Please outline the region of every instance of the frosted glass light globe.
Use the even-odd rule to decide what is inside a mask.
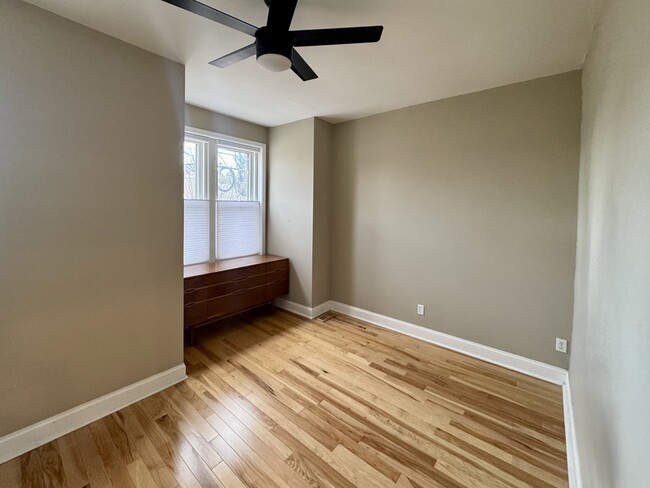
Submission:
[[[261,55],[257,59],[257,61],[261,66],[270,71],[277,72],[285,71],[291,68],[292,64],[290,59],[282,55],[273,53],[269,53]]]

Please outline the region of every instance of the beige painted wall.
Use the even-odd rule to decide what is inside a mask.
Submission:
[[[580,183],[580,202],[574,327],[570,374],[578,442],[584,487],[627,488],[648,486],[650,471],[647,460],[650,452],[650,303],[650,57],[650,3],[646,0],[612,0],[605,3],[603,16],[597,26],[584,71],[584,102]]]
[[[291,261],[290,280],[290,293],[286,298],[296,303],[309,307],[317,306],[329,300],[330,292],[330,252],[329,245],[330,223],[330,178],[332,125],[315,117],[269,129],[269,147],[267,225],[267,252],[288,257]]]
[[[214,132],[261,143],[268,144],[268,128],[201,108],[187,104],[185,107],[185,124],[190,127]]]
[[[399,110],[334,126],[332,190],[332,299],[562,367],[568,366],[568,356],[554,352],[555,336],[570,338],[572,320],[581,106],[580,72],[574,72]],[[418,302],[426,306],[426,317],[415,314]]]
[[[287,298],[293,302],[312,307],[312,297],[313,274],[312,265],[313,226],[314,132],[314,118],[272,128],[269,131],[268,162],[267,243],[267,252],[288,257],[291,261],[290,272],[290,292]]]
[[[0,436],[23,427],[182,363],[182,197],[181,144],[183,127],[184,67],[16,0],[3,0],[0,13],[0,328]]]
[[[312,306],[316,306],[326,302],[330,299],[330,267],[331,205],[330,197],[332,130],[332,125],[320,119],[314,119],[314,170],[313,253],[313,275]]]

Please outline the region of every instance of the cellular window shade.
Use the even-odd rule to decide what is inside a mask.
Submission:
[[[187,265],[210,261],[210,202],[207,200],[184,200],[184,264]]]
[[[260,253],[260,202],[217,201],[217,259],[226,259],[256,254]]]

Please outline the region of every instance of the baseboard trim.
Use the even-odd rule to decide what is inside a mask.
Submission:
[[[276,299],[275,303],[278,307],[304,317],[312,319],[329,310],[335,311],[370,323],[397,332],[452,350],[546,381],[562,386],[567,380],[569,374],[566,370],[544,363],[440,332],[353,306],[334,301],[326,302],[316,307],[312,308],[284,299]]]
[[[378,326],[385,328],[453,350],[518,372],[562,386],[566,380],[568,372],[563,369],[544,363],[487,346],[393,318],[359,308],[337,302],[330,301],[330,309],[371,323]]]
[[[185,364],[177,366],[90,401],[49,418],[0,438],[0,464],[5,462],[101,418],[186,379],[186,373]]]
[[[274,304],[278,307],[304,317],[311,319],[315,318],[324,313],[330,310],[330,302],[328,301],[312,308],[296,303],[286,299],[276,298]]]
[[[566,382],[562,385],[563,389],[563,399],[565,430],[565,434],[567,458],[569,481],[569,488],[582,488],[582,482],[575,425],[569,376],[567,376]]]

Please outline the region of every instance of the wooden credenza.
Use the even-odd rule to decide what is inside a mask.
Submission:
[[[289,262],[287,258],[269,255],[260,255],[188,266],[184,267],[184,327],[188,332],[191,343],[191,329],[214,322],[263,305],[272,303],[273,299],[289,293]]]

